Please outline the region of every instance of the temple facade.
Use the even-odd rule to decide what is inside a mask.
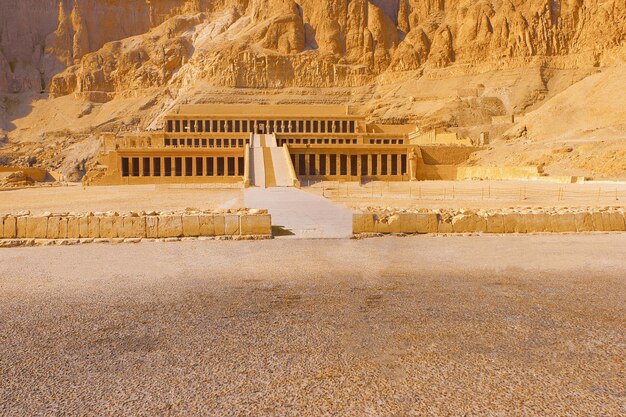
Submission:
[[[167,183],[231,183],[242,182],[247,185],[274,186],[293,186],[305,180],[345,180],[349,181],[380,180],[400,181],[420,178],[419,166],[424,164],[420,146],[411,146],[409,137],[415,130],[415,125],[392,125],[368,124],[363,116],[352,114],[346,106],[290,105],[181,105],[165,117],[162,131],[120,136],[105,134],[97,168],[86,176],[85,183],[96,185]]]

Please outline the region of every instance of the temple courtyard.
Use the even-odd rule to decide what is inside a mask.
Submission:
[[[0,394],[0,415],[311,415],[622,415],[624,410],[625,362],[626,234],[595,234],[589,235],[429,236],[351,240],[202,241],[3,249],[0,254]]]
[[[590,207],[623,206],[626,199],[626,182],[590,182],[579,184],[563,184],[546,181],[468,181],[432,181],[402,182],[371,181],[360,184],[356,182],[324,181],[306,181],[302,183],[302,192],[329,200],[351,209],[371,206],[401,208],[419,207],[432,208],[500,208],[534,206],[539,207]],[[51,212],[90,212],[150,210],[183,210],[189,208],[213,209],[222,208],[268,208],[266,204],[272,202],[276,193],[289,187],[277,187],[265,189],[269,193],[267,201],[244,198],[247,192],[258,193],[258,188],[245,189],[239,184],[154,184],[148,185],[87,187],[71,183],[67,186],[57,187],[36,187],[11,190],[0,190],[0,214],[13,213],[28,209],[34,213]],[[310,199],[304,197],[305,209]]]

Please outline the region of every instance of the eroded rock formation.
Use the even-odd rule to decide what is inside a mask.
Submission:
[[[495,65],[507,65],[507,60],[536,56],[583,55],[585,60],[598,59],[603,50],[624,43],[626,6],[622,0],[534,0],[445,2],[438,0],[225,0],[218,1],[197,0],[8,0],[2,4],[0,43],[0,92],[17,92],[46,89],[57,96],[79,91],[118,91],[164,85],[172,81],[184,82],[185,77],[175,78],[175,73],[189,67],[187,72],[215,84],[247,87],[363,85],[380,73],[415,70],[425,66],[444,67],[452,65],[491,62]]]

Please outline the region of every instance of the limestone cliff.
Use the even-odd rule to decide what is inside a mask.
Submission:
[[[381,73],[490,62],[494,67],[520,64],[516,59],[537,56],[577,56],[586,63],[599,63],[606,49],[623,44],[626,33],[626,4],[621,0],[494,0],[446,2],[439,0],[222,0],[5,0],[0,7],[0,92],[20,92],[45,89],[58,96],[78,91],[118,91],[165,84],[188,63],[193,75],[215,84],[241,87],[334,86],[364,85]]]

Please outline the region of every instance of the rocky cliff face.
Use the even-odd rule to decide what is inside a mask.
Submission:
[[[438,0],[223,0],[7,0],[2,4],[0,40],[0,92],[21,92],[45,89],[58,96],[78,91],[117,91],[188,82],[190,77],[203,79],[213,84],[239,87],[354,86],[371,82],[378,74],[490,62],[494,67],[512,65],[536,56],[578,56],[586,62],[599,63],[606,49],[623,44],[626,34],[626,4],[621,0],[481,0],[462,0],[453,2]]]

